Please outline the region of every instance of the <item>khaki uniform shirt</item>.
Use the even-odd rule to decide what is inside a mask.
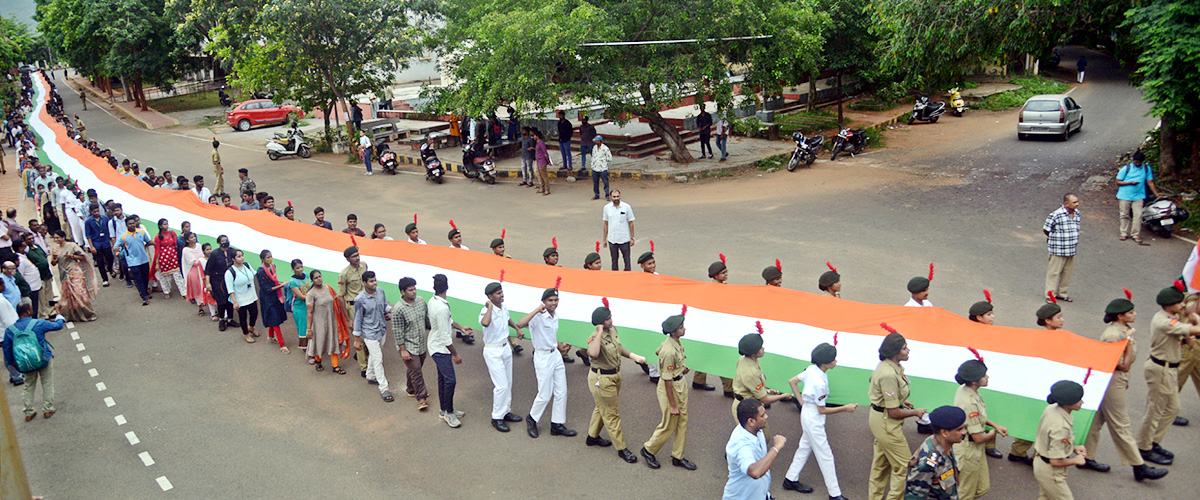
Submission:
[[[212,154],[212,163],[215,165],[220,165],[221,161],[221,159],[219,153],[215,148]]]
[[[1128,334],[1133,328],[1113,321],[1104,331],[1098,339],[1103,342],[1118,342],[1128,339],[1129,343],[1129,358],[1136,358],[1137,350],[1135,339]],[[1128,386],[1129,372],[1114,370],[1109,386],[1125,388]]]
[[[1050,459],[1065,459],[1071,457],[1074,453],[1074,442],[1073,419],[1072,415],[1057,404],[1050,404],[1044,410],[1039,421],[1034,447],[1038,455]]]
[[[606,330],[601,333],[597,341],[601,342],[599,356],[591,361],[592,368],[603,370],[619,370],[621,363],[621,354],[622,348],[615,330],[609,331]]]
[[[753,359],[747,356],[742,356],[738,359],[735,371],[735,375],[733,379],[733,392],[743,399],[761,399],[767,395],[767,390],[765,386],[765,375],[762,370],[758,359]]]
[[[986,406],[979,392],[964,385],[960,385],[956,393],[954,400],[954,405],[964,410],[967,416],[965,423],[967,432],[971,434],[977,434],[986,432],[986,425],[987,419]],[[964,442],[970,441],[969,435]]]
[[[1151,319],[1151,338],[1150,355],[1159,360],[1169,363],[1177,363],[1181,360],[1182,352],[1181,346],[1184,336],[1189,334],[1191,325],[1160,309]]]
[[[868,397],[871,404],[883,408],[900,408],[907,400],[910,394],[909,381],[905,375],[903,367],[888,358],[880,362],[870,378]]]
[[[688,370],[685,365],[686,356],[683,347],[680,342],[669,335],[656,351],[659,363],[659,370],[660,376],[664,379],[675,381],[681,378],[686,374]]]
[[[341,297],[348,302],[353,302],[358,294],[364,290],[362,279],[362,275],[368,270],[365,263],[360,262],[358,269],[348,265],[339,275],[338,285]]]

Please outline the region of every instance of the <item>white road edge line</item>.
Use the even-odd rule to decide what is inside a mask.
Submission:
[[[73,323],[68,321],[67,323],[66,321],[66,327],[69,329],[74,329],[75,327]]]
[[[72,340],[79,340],[80,337],[78,332],[77,331],[73,331],[72,330],[71,335]]]
[[[1194,240],[1180,236],[1177,234],[1173,234],[1172,237],[1180,240],[1185,241],[1194,245],[1199,244],[1196,240]]]
[[[164,493],[165,492],[173,489],[173,486],[165,476],[161,476],[155,479]]]
[[[85,350],[86,349],[84,345],[85,344],[79,343],[76,344],[77,352],[81,352]]]
[[[105,391],[107,389],[106,385],[102,382],[97,382],[96,385],[97,390],[101,392]]]

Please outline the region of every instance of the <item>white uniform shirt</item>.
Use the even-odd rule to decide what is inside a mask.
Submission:
[[[908,307],[934,307],[932,303],[927,299],[922,302],[918,302],[914,299],[910,297],[909,301],[903,306]]]
[[[208,200],[211,195],[210,191],[207,187],[203,187],[198,190],[196,188],[192,188],[190,191],[197,195],[202,203],[208,203]]]
[[[461,245],[460,247],[456,247],[452,244],[450,244],[449,247],[454,248],[456,248],[464,250],[469,250],[469,248],[465,245]]]
[[[7,329],[7,327],[15,323],[20,318],[13,305],[6,300],[0,300],[0,330]]]
[[[411,239],[405,240],[409,242],[422,245],[424,245],[427,243],[425,241],[419,238],[414,243]],[[384,238],[387,239],[391,239],[389,238]]]
[[[506,343],[509,336],[509,313],[505,305],[495,306],[493,303],[491,321],[488,326],[481,326],[483,331],[483,340],[486,345],[501,345]],[[484,318],[487,311],[486,304],[481,310],[479,317],[480,321]]]
[[[430,354],[451,354],[447,347],[453,342],[451,312],[446,299],[434,295],[427,303],[429,323],[431,328],[428,335],[427,346]]]
[[[529,324],[529,328],[534,349],[537,350],[556,350],[558,345],[557,336],[559,318],[546,311],[543,311],[532,318]]]
[[[621,203],[620,206],[615,206],[611,202],[604,206],[602,220],[608,222],[607,242],[612,243],[621,244],[630,242],[631,238],[629,230],[629,223],[635,220],[635,218],[632,207],[626,203]]]
[[[828,375],[815,364],[805,368],[807,369],[798,376],[804,385],[801,394],[801,399],[804,404],[813,404],[817,406],[826,406],[826,400],[829,394]]]

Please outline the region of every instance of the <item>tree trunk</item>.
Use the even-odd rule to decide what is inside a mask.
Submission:
[[[1170,114],[1165,114],[1162,118],[1161,123],[1159,143],[1160,148],[1159,155],[1159,161],[1163,171],[1175,174],[1178,174],[1178,166],[1175,157],[1176,133],[1173,121],[1173,116]]]
[[[816,84],[816,74],[814,73],[808,78],[808,93],[806,105],[806,110],[810,113],[816,110],[817,89]]]
[[[148,104],[145,93],[143,80],[141,75],[139,74],[136,81],[137,93],[138,91],[142,111],[148,111]]]
[[[843,103],[842,80],[842,72],[839,71],[837,74],[837,90],[836,88],[838,107],[838,120],[839,126],[844,126],[843,117],[844,119],[843,110]]]
[[[643,81],[639,89],[643,102],[642,107],[633,114],[647,119],[652,130],[664,143],[670,151],[672,161],[685,164],[693,162],[694,160],[684,143],[677,128],[663,118],[653,97],[650,84]]]
[[[120,81],[125,100],[125,102],[129,102],[135,99],[135,93],[131,91],[132,87],[130,82],[130,78],[125,76],[121,76]]]

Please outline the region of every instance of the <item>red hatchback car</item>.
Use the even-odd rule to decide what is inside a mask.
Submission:
[[[242,131],[250,130],[254,126],[276,123],[284,123],[304,118],[304,111],[293,105],[279,105],[268,99],[259,99],[241,102],[226,112],[226,120],[228,125],[237,130]]]

